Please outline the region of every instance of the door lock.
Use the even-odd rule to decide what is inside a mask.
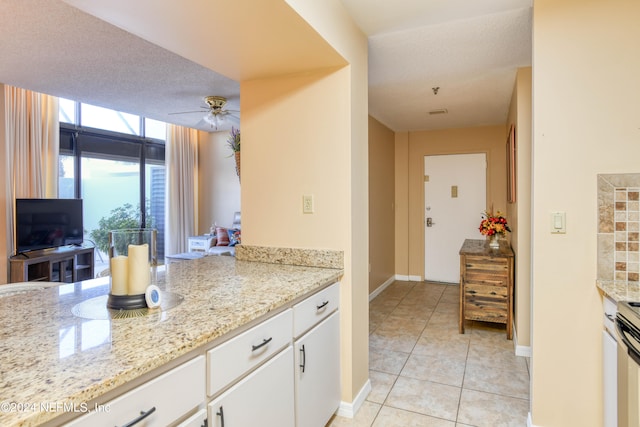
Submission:
[[[432,227],[435,223],[433,222],[431,217],[427,217],[426,220],[426,226],[428,227]]]

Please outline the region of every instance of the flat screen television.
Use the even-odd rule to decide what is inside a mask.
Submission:
[[[83,218],[82,199],[16,199],[15,212],[15,222],[16,254],[41,249],[46,249],[69,245],[79,245],[83,243]]]

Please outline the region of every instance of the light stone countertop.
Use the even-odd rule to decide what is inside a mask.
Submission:
[[[608,296],[616,302],[625,301],[640,301],[640,282],[639,282],[604,280],[597,280],[596,283],[597,287],[602,291],[604,295]]]
[[[296,266],[245,261],[223,256],[209,256],[199,259],[168,264],[165,271],[158,271],[157,284],[166,295],[178,294],[185,298],[178,306],[136,318],[110,318],[108,310],[97,310],[96,319],[78,317],[73,311],[91,301],[98,301],[108,293],[108,277],[0,297],[0,406],[0,426],[25,426],[38,425],[62,414],[53,410],[43,410],[41,404],[50,403],[59,408],[82,405],[186,354],[203,347],[245,325],[283,308],[324,287],[336,282],[343,274],[343,269]],[[6,402],[29,406],[17,412],[17,407],[6,406]],[[102,321],[99,312],[108,313]]]

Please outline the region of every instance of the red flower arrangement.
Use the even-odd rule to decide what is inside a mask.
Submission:
[[[506,219],[500,211],[497,211],[495,215],[489,212],[485,211],[483,214],[483,219],[480,224],[479,230],[482,235],[488,236],[492,236],[498,234],[504,235],[508,232],[511,232]]]

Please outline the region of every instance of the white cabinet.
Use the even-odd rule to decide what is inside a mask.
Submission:
[[[205,395],[205,356],[199,356],[150,381],[101,406],[101,410],[87,414],[69,423],[68,427],[118,426],[127,425],[136,419],[148,414],[139,425],[146,427],[164,427],[176,421],[191,411],[204,401]]]
[[[293,363],[293,350],[290,346],[223,393],[208,405],[208,427],[232,427],[265,426],[294,427],[294,413],[293,372],[291,368]]]
[[[285,347],[291,345],[292,313],[290,308],[283,312],[265,321],[232,339],[217,346],[207,353],[208,381],[208,395],[213,396],[225,387],[229,385],[240,377],[266,360]]]
[[[338,408],[340,401],[340,396],[339,313],[339,284],[337,283],[315,294],[298,304],[294,306],[294,340],[296,412],[296,427],[321,427],[325,425]]]
[[[207,409],[201,409],[195,414],[177,425],[176,427],[207,427]]]
[[[337,409],[340,403],[340,371],[339,348],[339,312],[335,312],[295,342],[295,359],[296,372],[295,376],[296,406],[296,427],[321,427],[325,425]]]
[[[604,427],[617,427],[617,353],[618,349],[614,321],[617,309],[616,302],[605,296],[603,297],[604,323],[604,329],[602,333],[603,357],[603,369],[604,423]]]

